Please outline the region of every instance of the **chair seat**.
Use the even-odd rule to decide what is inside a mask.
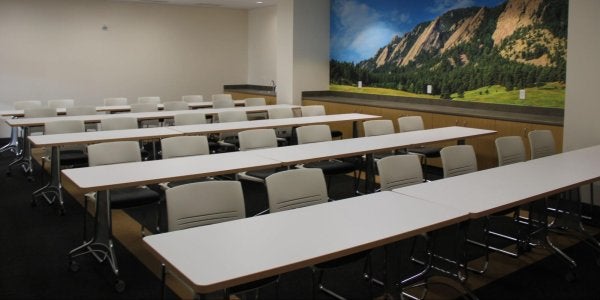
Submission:
[[[417,148],[412,148],[408,149],[408,153],[409,152],[426,156],[427,158],[431,158],[440,157],[440,148],[432,147],[419,147]]]
[[[357,167],[355,163],[343,161],[333,160],[329,160],[325,161],[322,161],[304,164],[304,168],[319,168],[323,170],[324,175],[333,175],[346,174],[355,171]]]
[[[60,162],[62,166],[87,166],[88,164],[88,155],[84,152],[81,150],[62,150],[60,153]]]
[[[160,200],[160,196],[157,192],[147,188],[125,188],[121,189],[111,190],[110,196],[111,206],[112,209],[119,209],[140,206],[146,205],[158,202]]]

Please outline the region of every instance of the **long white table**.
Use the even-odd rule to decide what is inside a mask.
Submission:
[[[42,196],[50,203],[58,200],[60,214],[64,214],[64,210],[62,190],[62,186],[60,178],[60,147],[68,145],[96,143],[101,142],[134,140],[134,141],[143,140],[152,140],[181,135],[181,133],[168,127],[158,127],[154,128],[146,128],[122,130],[101,131],[61,134],[33,136],[29,136],[29,140],[31,141],[32,147],[51,147],[50,179],[46,185],[33,192],[32,201],[33,205],[37,197]],[[48,194],[56,196],[49,199]]]
[[[223,123],[214,123],[194,125],[132,129],[128,130],[99,131],[35,136],[28,136],[32,147],[52,147],[51,178],[48,184],[42,188],[34,192],[32,202],[38,196],[42,195],[46,196],[48,192],[56,196],[59,200],[61,213],[64,213],[62,198],[62,191],[59,174],[60,170],[60,146],[130,140],[141,140],[158,139],[185,134],[204,134],[262,128],[270,128],[342,122],[351,122],[356,123],[360,121],[381,118],[377,116],[352,113],[350,114],[328,115],[322,116],[290,118]]]
[[[329,142],[322,142],[291,146],[257,150],[258,155],[275,159],[280,161],[286,166],[330,159],[366,155],[366,169],[367,181],[366,179],[367,192],[373,192],[374,186],[373,153],[388,151],[419,145],[430,143],[456,140],[460,143],[464,143],[464,139],[493,134],[497,131],[490,130],[454,126],[439,128],[383,135],[340,140]]]
[[[445,206],[451,209],[460,208],[468,210],[471,219],[476,219],[562,192],[596,181],[600,180],[600,145],[513,164],[484,170],[463,175],[401,188],[393,190],[395,192]],[[547,245],[573,268],[576,266],[575,262],[551,243],[546,234],[544,238]],[[580,223],[576,228],[596,250],[600,252],[600,244],[583,230]]]
[[[117,113],[118,112],[131,112],[131,105],[116,105],[114,106],[96,106],[96,111],[99,112]],[[24,117],[24,110],[0,110],[0,116],[7,117]],[[207,108],[211,108],[213,104],[212,101],[205,101],[201,102],[188,102],[188,108],[191,109]],[[56,110],[58,115],[66,115],[66,108],[57,108]],[[235,106],[245,106],[245,101],[243,100],[234,100]],[[164,103],[159,103],[156,107],[160,110],[164,110]]]
[[[77,264],[74,258],[86,254],[92,254],[99,262],[108,261],[112,268],[113,273],[117,276],[117,282],[115,286],[118,290],[122,288],[123,282],[118,278],[119,272],[112,241],[112,233],[110,221],[110,189],[143,185],[162,182],[235,173],[245,170],[252,170],[264,168],[272,168],[280,166],[280,162],[266,158],[258,157],[247,152],[240,151],[219,154],[183,157],[164,160],[156,160],[137,163],[128,163],[98,166],[83,168],[63,170],[63,175],[74,183],[82,192],[97,191],[95,223],[94,236],[69,252],[69,258],[72,269],[77,269]]]
[[[10,174],[11,167],[18,165],[22,165],[27,174],[31,172],[31,156],[28,136],[29,136],[29,127],[42,126],[47,122],[62,120],[80,120],[86,123],[97,123],[104,119],[127,116],[136,118],[140,121],[147,120],[166,119],[173,118],[176,114],[189,113],[189,110],[183,110],[179,111],[163,111],[149,112],[129,113],[121,114],[117,116],[104,114],[75,116],[63,116],[40,118],[19,118],[7,119],[6,122],[10,127],[23,127],[24,139],[22,153],[14,161],[9,164],[7,173]],[[223,108],[217,109],[202,109],[196,111],[209,115],[216,115],[220,112],[227,111],[243,111],[248,113],[263,112],[273,108],[287,107],[295,109],[300,106],[284,104],[270,105],[246,107]]]
[[[355,253],[382,246],[466,220],[468,213],[461,209],[450,209],[440,205],[391,192],[381,192],[277,213],[145,237],[143,241],[150,251],[197,293],[204,294],[237,285],[295,270]]]

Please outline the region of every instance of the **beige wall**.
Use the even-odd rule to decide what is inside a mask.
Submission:
[[[248,11],[242,10],[181,6],[125,3],[97,0],[1,0],[0,8],[0,109],[11,108],[14,101],[26,99],[41,99],[72,98],[82,104],[99,104],[104,97],[124,96],[134,100],[139,96],[160,96],[165,100],[179,99],[184,94],[198,93],[206,95],[221,92],[223,84],[238,84],[247,82],[248,66]],[[2,135],[6,136],[6,126],[2,125]],[[101,30],[104,24],[109,30]]]
[[[567,73],[564,128],[564,150],[570,150],[600,144],[600,93],[598,89],[600,85],[600,60],[597,56],[600,52],[600,35],[598,31],[598,20],[600,20],[600,0],[571,0],[569,10]]]
[[[277,9],[275,5],[263,8],[255,9],[248,11],[248,78],[247,83],[257,85],[271,85],[272,80],[276,81],[277,31]]]

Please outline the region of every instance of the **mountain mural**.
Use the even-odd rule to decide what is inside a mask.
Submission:
[[[438,95],[442,98],[450,98],[451,94],[463,95],[465,91],[478,89],[485,86],[500,85],[510,90],[542,85],[549,82],[564,83],[566,68],[568,0],[509,0],[496,7],[472,7],[449,10],[432,20],[418,24],[410,31],[401,36],[396,36],[386,45],[381,48],[371,58],[355,63],[331,60],[331,82],[335,84],[352,84],[360,80],[366,85],[395,89],[416,93],[425,93],[427,85],[433,86],[433,94]]]

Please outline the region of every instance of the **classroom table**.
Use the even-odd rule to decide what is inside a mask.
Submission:
[[[355,138],[358,130],[358,122],[382,118],[379,116],[357,113],[347,113],[343,114],[337,114],[317,116],[287,118],[275,119],[267,119],[248,121],[217,123],[175,126],[170,127],[187,135],[194,134],[208,134],[213,133],[236,132],[243,130],[267,128],[287,127],[289,126],[296,127],[301,126],[323,124],[329,124],[341,122],[353,122],[353,134]]]
[[[149,120],[164,119],[173,118],[176,114],[189,113],[189,110],[182,110],[180,111],[163,111],[149,112],[129,113],[119,114],[118,116],[107,114],[72,116],[63,116],[39,118],[21,118],[7,119],[6,122],[10,127],[19,127],[23,128],[23,134],[24,138],[23,145],[22,154],[17,156],[15,160],[9,164],[7,173],[10,174],[11,167],[18,165],[22,165],[26,173],[30,173],[32,169],[31,166],[31,157],[29,139],[29,128],[35,126],[43,126],[46,122],[62,120],[81,120],[87,123],[98,123],[104,119],[119,117],[133,117],[138,119],[138,121]],[[259,112],[264,112],[274,108],[288,107],[294,109],[300,108],[300,106],[285,104],[280,104],[276,105],[270,105],[246,107],[221,108],[217,109],[201,109],[195,111],[204,113],[206,115],[216,115],[220,112],[227,111],[243,111],[248,113]]]
[[[76,145],[127,140],[152,140],[184,134],[204,134],[252,129],[307,125],[350,121],[355,122],[380,118],[379,116],[352,113],[346,114],[291,118],[220,123],[214,123],[194,125],[163,127],[105,131],[99,131],[48,135],[28,136],[32,147],[52,147],[51,176],[48,184],[34,192],[32,202],[37,196],[44,195],[49,192],[57,196],[60,204],[60,212],[64,213],[62,198],[62,190],[60,180],[60,146]]]
[[[477,219],[562,192],[600,180],[600,145],[549,156],[528,161],[489,169],[393,190],[395,192],[445,206],[449,208],[463,208],[468,210],[471,219]],[[576,267],[576,263],[553,244],[544,229],[543,242],[568,264],[571,270]],[[600,244],[591,235],[587,234],[579,222],[576,228],[596,251],[600,251]],[[568,272],[567,277],[573,275]]]
[[[95,106],[97,112],[117,113],[122,112],[131,112],[131,105],[114,105],[112,106]],[[212,108],[212,101],[204,101],[202,102],[187,102],[189,109]],[[0,110],[0,116],[7,117],[24,117],[24,110],[11,110]],[[57,115],[66,115],[66,108],[56,108]],[[245,100],[234,100],[234,106],[245,106]],[[164,110],[164,103],[158,103],[157,106],[158,110]]]
[[[147,128],[120,130],[102,131],[73,133],[33,136],[29,136],[32,147],[51,147],[50,180],[45,186],[33,192],[32,197],[32,204],[35,204],[35,199],[39,196],[43,196],[50,204],[56,199],[58,199],[60,214],[64,214],[64,209],[60,176],[60,146],[76,145],[105,142],[124,141],[153,140],[180,135],[182,134],[168,127],[155,127],[153,128]],[[53,194],[56,198],[48,198],[48,193]]]
[[[374,186],[373,153],[389,151],[403,148],[430,143],[456,140],[460,143],[464,143],[464,139],[493,134],[497,131],[490,130],[455,126],[447,127],[399,133],[384,135],[338,140],[330,142],[321,142],[283,147],[264,149],[258,151],[259,155],[279,160],[286,166],[290,166],[330,159],[366,155],[366,189],[368,193],[373,192]]]
[[[195,293],[206,294],[229,287],[280,274],[385,245],[466,220],[468,213],[462,209],[450,209],[444,206],[391,192],[380,192],[276,213],[144,237],[144,245],[172,272],[185,282]],[[388,278],[386,288],[393,294],[393,285]]]
[[[265,168],[274,168],[282,165],[278,161],[253,155],[244,151],[242,151],[210,155],[192,156],[158,160],[107,165],[63,170],[63,180],[70,180],[80,192],[86,192],[97,191],[94,237],[69,252],[70,265],[73,270],[78,269],[75,257],[86,254],[92,254],[99,262],[108,261],[111,266],[113,273],[118,277],[114,287],[118,290],[123,287],[124,282],[118,278],[119,273],[112,241],[112,233],[110,221],[110,190],[114,189],[202,177],[215,176]]]

